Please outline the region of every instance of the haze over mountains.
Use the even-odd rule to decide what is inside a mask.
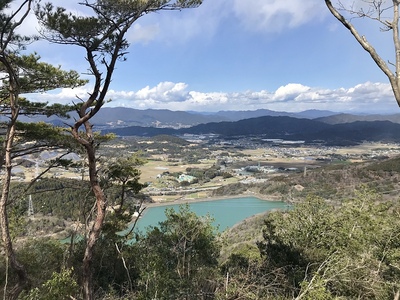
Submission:
[[[225,137],[244,136],[256,136],[269,139],[302,140],[306,142],[324,141],[329,144],[350,144],[359,143],[365,140],[374,141],[400,142],[400,114],[386,115],[358,115],[339,113],[328,111],[310,110],[297,113],[279,112],[264,109],[252,111],[222,111],[214,113],[207,113],[161,110],[140,110],[128,108],[111,108],[103,107],[93,120],[96,129],[105,132],[113,132],[121,136],[152,136],[162,134],[176,135],[191,134],[217,134]],[[23,117],[20,121],[32,122],[43,121],[52,123],[56,125],[64,125],[70,122],[56,117],[47,118],[40,116],[30,118]],[[76,113],[72,112],[70,116],[75,117]]]
[[[317,120],[321,122],[330,124],[349,123],[360,121],[364,121],[368,122],[375,121],[388,121],[400,124],[400,113],[389,115],[380,115],[350,114],[318,110],[308,110],[295,113],[269,110],[265,109],[250,111],[246,110],[240,111],[220,111],[215,113],[199,112],[172,111],[168,110],[153,110],[155,109],[140,110],[129,108],[106,108],[101,109],[92,122],[97,126],[112,127],[143,126],[144,127],[157,127],[162,128],[166,127],[178,129],[184,127],[190,127],[201,124],[228,121],[233,122],[248,119],[266,116],[302,118]]]
[[[400,123],[400,113],[389,115],[370,115],[348,114],[330,111],[314,110],[308,110],[296,113],[277,111],[262,109],[251,111],[220,111],[215,113],[199,112],[192,112],[150,109],[142,110],[120,107],[103,107],[93,119],[93,124],[98,127],[121,127],[132,126],[155,127],[169,127],[173,128],[190,127],[195,125],[213,122],[232,121],[236,121],[264,116],[284,116],[298,118],[316,119],[322,122],[332,124],[345,123],[349,123],[357,121],[390,121],[396,123]],[[57,117],[53,116],[49,118],[42,116],[25,117],[21,115],[21,121],[26,122],[34,122],[43,121],[55,124],[61,124],[68,123],[68,120],[63,120]],[[77,116],[75,112],[72,112],[71,117]]]

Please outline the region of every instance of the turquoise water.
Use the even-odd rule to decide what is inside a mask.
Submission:
[[[204,216],[208,213],[215,219],[213,226],[219,226],[219,230],[222,231],[251,216],[257,214],[267,211],[277,209],[283,209],[287,208],[287,204],[280,201],[269,201],[261,200],[255,197],[242,197],[240,198],[234,198],[218,200],[199,202],[189,203],[190,209],[199,216]],[[165,210],[168,207],[179,211],[179,204],[173,204],[164,206],[150,207],[145,209],[142,216],[138,222],[135,230],[145,231],[148,226],[157,226],[158,224],[166,219]]]

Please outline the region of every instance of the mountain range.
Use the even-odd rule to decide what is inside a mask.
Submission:
[[[263,109],[252,111],[222,111],[214,113],[207,113],[161,110],[141,110],[120,107],[114,108],[103,107],[92,121],[96,129],[105,132],[112,132],[121,136],[153,136],[163,134],[175,135],[192,134],[215,134],[226,137],[243,136],[256,136],[273,139],[300,140],[307,142],[313,142],[317,140],[322,140],[329,144],[346,144],[359,143],[365,140],[396,142],[400,142],[400,114],[384,115],[361,115],[340,113],[329,111],[311,110],[295,113],[274,111]],[[29,122],[45,121],[58,125],[64,125],[73,122],[55,117],[34,116],[36,117],[22,117],[20,121]],[[76,112],[71,112],[71,117],[76,119]]]
[[[370,115],[348,114],[323,110],[308,110],[296,113],[290,112],[273,111],[267,109],[235,111],[221,111],[212,113],[202,112],[191,112],[149,109],[143,110],[120,107],[109,108],[104,106],[91,121],[97,128],[108,128],[134,126],[168,128],[174,128],[176,129],[214,122],[235,121],[266,116],[283,116],[297,118],[315,119],[325,123],[333,124],[344,123],[349,123],[357,121],[390,121],[394,123],[400,123],[400,114],[384,115]],[[48,118],[45,116],[33,116],[31,117],[21,116],[21,122],[34,122],[43,121],[59,125],[70,122],[54,116]],[[71,118],[76,118],[76,112],[70,112]]]
[[[193,134],[198,135],[213,134],[226,139],[241,137],[255,137],[265,139],[280,139],[294,141],[303,141],[306,143],[323,143],[327,145],[354,145],[367,141],[400,142],[400,125],[389,121],[358,121],[350,123],[334,124],[334,125],[315,120],[282,116],[264,116],[262,117],[246,119],[234,122],[215,122],[197,125],[189,128],[184,128],[176,129],[133,126],[109,129],[104,131],[108,133],[112,132],[120,136],[141,136],[150,137],[163,134],[170,135],[178,135]]]

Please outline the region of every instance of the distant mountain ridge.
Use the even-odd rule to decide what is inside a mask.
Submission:
[[[400,114],[382,115],[375,114],[369,115],[355,115],[349,114],[342,113],[338,114],[321,117],[315,118],[315,120],[330,124],[335,124],[350,123],[358,121],[365,121],[369,122],[376,121],[389,121],[395,123],[399,123],[400,125]]]
[[[214,133],[225,137],[244,136],[261,136],[267,138],[273,138],[308,141],[323,140],[328,143],[337,144],[359,143],[364,140],[400,142],[400,114],[384,115],[357,115],[316,110],[311,110],[295,113],[273,111],[265,109],[250,111],[221,111],[213,113],[187,112],[181,111],[159,110],[152,109],[142,110],[120,107],[113,108],[103,107],[92,120],[95,130],[100,130],[104,132],[113,132],[122,136],[136,135],[141,136],[153,136],[161,134],[180,135],[187,133],[192,134],[201,134]],[[35,122],[42,121],[65,127],[70,121],[53,116],[49,118],[42,116],[25,117],[21,115],[21,122]],[[70,117],[77,118],[76,112],[72,112]]]
[[[202,112],[196,112],[174,111],[163,109],[149,109],[143,110],[121,107],[108,108],[110,107],[103,107],[92,120],[92,124],[99,129],[119,128],[123,127],[134,126],[164,128],[186,128],[206,123],[229,121],[237,121],[265,116],[284,116],[288,117],[313,119],[330,124],[349,123],[357,121],[390,121],[396,123],[400,123],[400,114],[386,115],[359,115],[339,113],[325,110],[308,110],[296,113],[288,112],[274,111],[266,109],[235,111],[222,111],[210,113]],[[37,122],[42,121],[58,125],[70,124],[68,120],[62,119],[55,116],[48,118],[45,116],[35,116],[29,117],[21,116],[21,121],[26,122]],[[77,117],[76,112],[70,112],[72,119]]]
[[[182,128],[214,122],[231,121],[236,121],[263,116],[287,116],[305,118],[310,118],[330,116],[336,114],[335,112],[325,111],[311,110],[297,113],[279,112],[263,109],[252,111],[223,111],[212,113],[191,112],[179,111],[174,111],[163,109],[159,110],[153,109],[140,110],[131,108],[117,107],[111,108],[107,107],[103,107],[92,120],[93,125],[102,128],[117,128],[131,126],[153,127],[160,128]],[[32,117],[21,116],[21,121],[26,122],[37,122],[42,121],[58,125],[68,124],[68,120],[62,119],[55,116],[48,117],[44,116],[30,116]],[[70,112],[71,118],[77,118],[77,112]]]
[[[290,112],[274,111],[266,109],[260,109],[252,111],[220,111],[213,114],[219,116],[225,117],[230,121],[236,121],[253,118],[265,116],[283,116],[299,118],[304,118],[311,119],[332,116],[338,113],[330,111],[322,110],[308,110],[296,113]]]
[[[194,134],[198,135],[205,134],[215,134],[225,138],[240,137],[240,136],[264,138],[265,139],[280,139],[296,141],[303,141],[308,143],[321,142],[331,145],[352,145],[360,143],[364,141],[375,141],[400,142],[400,124],[393,123],[389,121],[358,121],[351,123],[334,124],[334,125],[315,120],[282,116],[264,116],[260,117],[242,120],[234,122],[216,122],[198,125],[188,128],[175,129],[167,128],[141,127],[137,126],[121,128],[108,129],[104,132],[112,132],[120,136],[143,136],[150,137],[161,134],[174,135]]]
[[[185,128],[207,123],[229,121],[236,121],[264,116],[288,116],[298,118],[308,118],[325,117],[337,114],[336,112],[326,111],[310,110],[297,113],[279,112],[266,109],[262,109],[251,111],[221,111],[214,113],[205,113],[193,112],[162,110],[149,109],[143,110],[128,108],[102,108],[99,112],[93,119],[93,124],[103,127],[116,127],[137,126],[163,128]]]

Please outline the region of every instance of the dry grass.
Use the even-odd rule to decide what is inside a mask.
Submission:
[[[207,161],[199,164],[174,164],[170,162],[163,160],[153,160],[149,159],[147,163],[139,168],[141,172],[141,182],[147,182],[154,181],[157,177],[157,175],[167,171],[171,173],[180,172],[185,172],[187,168],[191,167],[194,168],[208,168],[215,162],[211,161]]]

